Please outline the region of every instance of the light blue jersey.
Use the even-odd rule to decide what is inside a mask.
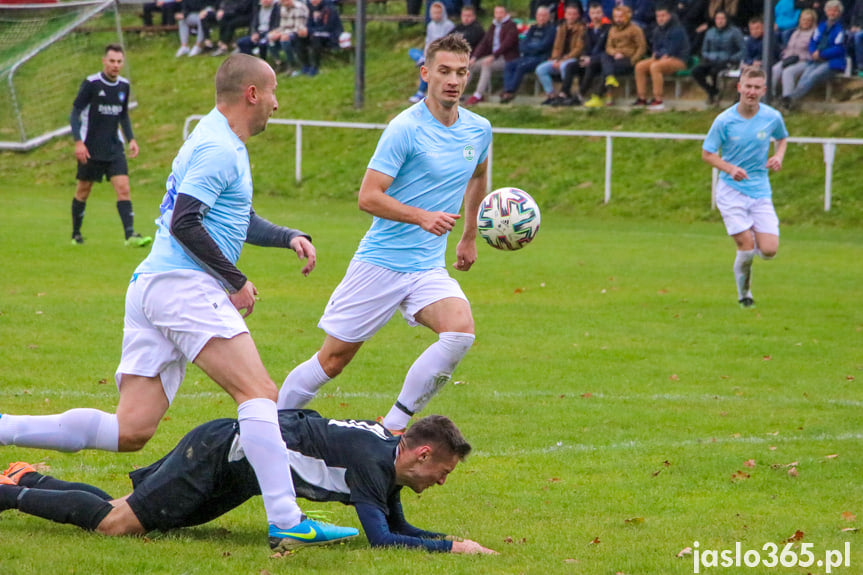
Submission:
[[[721,172],[720,179],[738,192],[753,198],[771,197],[772,193],[766,165],[769,155],[771,137],[777,140],[786,139],[788,135],[782,116],[776,109],[761,103],[758,112],[750,119],[743,118],[737,111],[737,104],[723,111],[714,121],[703,144],[703,149],[710,153],[721,153],[722,159],[731,164],[743,168],[747,173],[748,179],[736,181],[726,172]]]
[[[203,219],[203,226],[229,261],[236,264],[241,252],[249,222],[253,191],[252,179],[246,146],[231,129],[226,118],[217,109],[213,110],[199,122],[174,159],[171,172],[166,184],[167,191],[160,207],[160,216],[155,220],[158,228],[150,254],[136,269],[136,273],[151,273],[182,269],[204,270],[202,266],[182,248],[170,233],[170,226],[177,194],[182,193],[193,197],[210,207]]]
[[[391,121],[382,135],[368,168],[395,178],[386,193],[401,203],[426,210],[459,214],[468,182],[479,164],[485,161],[492,138],[490,123],[484,118],[466,109],[459,108],[459,117],[452,126],[446,127],[432,115],[425,103],[421,101],[401,113]],[[371,227],[361,241],[354,258],[398,272],[417,272],[445,266],[445,252],[448,233],[438,237],[416,225],[375,217]]]

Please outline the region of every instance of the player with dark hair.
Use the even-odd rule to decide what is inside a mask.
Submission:
[[[760,101],[766,92],[766,79],[763,69],[745,68],[738,82],[739,102],[722,112],[714,121],[703,144],[702,157],[705,162],[721,171],[716,191],[716,202],[724,221],[728,234],[734,239],[737,249],[733,268],[740,307],[749,308],[755,304],[750,288],[752,263],[756,254],[767,261],[777,254],[779,239],[779,223],[772,201],[772,193],[769,177],[769,170],[777,171],[781,169],[787,145],[788,132],[780,112]],[[769,156],[771,138],[776,140],[774,156]]]
[[[280,437],[276,402],[278,391],[265,368],[243,318],[252,313],[258,290],[235,265],[245,244],[294,249],[299,259],[308,259],[301,272],[306,276],[315,268],[315,250],[309,236],[298,230],[277,226],[258,216],[252,206],[253,186],[246,140],[264,131],[270,117],[278,107],[276,74],[265,61],[245,54],[230,55],[216,71],[216,106],[197,125],[175,157],[160,208],[156,237],[151,252],[136,269],[127,289],[122,356],[114,378],[120,391],[116,414],[82,407],[54,415],[32,416],[0,415],[0,444],[70,451],[97,449],[109,451],[137,451],[152,437],[180,387],[189,361],[195,363],[237,402],[240,441],[261,485],[271,545],[315,532],[323,539],[338,540],[356,531],[308,520],[298,506],[289,474],[289,455]]]
[[[436,333],[439,339],[423,352],[407,372],[400,395],[383,422],[391,430],[402,431],[410,421],[451,378],[453,371],[474,343],[474,323],[469,303],[458,282],[447,274],[445,256],[448,233],[453,229],[463,202],[465,206],[464,229],[456,250],[455,269],[467,272],[476,260],[476,216],[486,188],[487,153],[491,142],[491,125],[486,119],[458,106],[469,77],[470,46],[461,35],[452,34],[429,43],[421,73],[430,86],[426,97],[394,118],[382,135],[361,184],[358,201],[360,209],[373,215],[373,222],[354,255],[344,279],[335,290],[318,325],[327,334],[321,350],[289,373],[279,393],[279,408],[301,408],[313,399],[319,388],[345,368],[366,341],[385,325],[398,308],[411,326],[424,325]]]
[[[124,64],[124,50],[120,44],[111,44],[106,47],[102,61],[104,70],[85,78],[74,101],[70,119],[72,134],[75,141],[75,155],[78,163],[76,192],[72,204],[72,245],[79,245],[84,243],[81,231],[87,201],[95,181],[100,183],[105,176],[114,187],[117,197],[117,207],[124,230],[126,246],[145,247],[152,242],[152,237],[143,237],[134,231],[134,215],[131,203],[127,161],[124,152],[124,146],[118,134],[119,125],[129,145],[129,158],[135,158],[140,150],[133,134],[128,112],[130,93],[130,82],[119,74]]]
[[[392,435],[374,421],[330,420],[308,410],[288,410],[279,412],[280,431],[291,456],[291,474],[298,495],[314,501],[336,501],[354,506],[372,547],[396,546],[417,547],[432,551],[462,553],[495,553],[470,540],[463,541],[414,527],[405,521],[399,494],[405,486],[418,493],[434,485],[443,485],[459,461],[463,461],[472,449],[453,422],[444,416],[432,415],[419,420],[401,438]],[[97,488],[83,483],[71,483],[41,474],[24,462],[13,463],[0,478],[0,511],[11,508],[60,523],[69,523],[107,535],[138,535],[153,530],[163,531],[205,523],[229,511],[260,492],[255,474],[240,445],[237,420],[221,419],[203,424],[186,435],[170,453],[152,465],[130,472],[134,492],[117,500]]]

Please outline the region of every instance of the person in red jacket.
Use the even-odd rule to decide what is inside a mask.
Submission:
[[[471,106],[483,101],[483,95],[489,91],[492,71],[503,71],[506,63],[519,58],[519,35],[517,27],[508,14],[506,7],[499,5],[494,7],[494,20],[470,59],[470,76],[480,75],[474,94],[466,101],[465,106]]]

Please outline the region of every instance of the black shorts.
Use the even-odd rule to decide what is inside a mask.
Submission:
[[[112,177],[120,175],[128,175],[128,167],[125,155],[119,155],[112,159],[107,161],[89,159],[86,164],[78,163],[77,174],[77,180],[92,182],[101,182],[104,177],[110,180]]]
[[[245,458],[236,462],[228,462],[228,455],[239,428],[236,420],[222,419],[206,423],[189,432],[171,452],[155,463],[129,473],[134,489],[127,501],[133,512],[146,530],[165,530],[203,524],[238,506],[260,492],[254,471]]]

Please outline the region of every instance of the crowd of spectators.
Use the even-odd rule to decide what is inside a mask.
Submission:
[[[623,76],[634,76],[637,95],[632,105],[664,110],[663,83],[670,74],[689,74],[706,95],[708,104],[718,104],[726,78],[736,78],[742,68],[763,66],[764,42],[764,0],[637,0],[530,0],[529,9],[530,25],[520,21],[502,5],[494,6],[492,21],[486,29],[477,19],[482,13],[476,0],[426,0],[426,44],[449,33],[463,34],[473,49],[470,61],[472,92],[467,92],[465,105],[470,106],[490,99],[493,73],[502,74],[501,104],[514,100],[525,77],[533,73],[545,96],[544,106],[581,105],[597,107],[613,104]],[[161,13],[164,24],[178,23],[180,42],[177,57],[198,55],[207,52],[217,57],[233,50],[271,59],[282,73],[317,75],[322,52],[351,44],[342,26],[337,0],[160,0],[144,5],[143,20],[150,26],[154,13]],[[863,0],[777,0],[772,17],[771,52],[771,88],[783,106],[791,107],[815,87],[844,72],[863,76]],[[422,0],[407,0],[409,14],[421,14]],[[426,95],[422,79],[411,101],[416,103]],[[411,56],[421,66],[424,50],[412,49]],[[211,31],[218,31],[215,45],[210,40]],[[458,24],[449,19],[458,11]]]

